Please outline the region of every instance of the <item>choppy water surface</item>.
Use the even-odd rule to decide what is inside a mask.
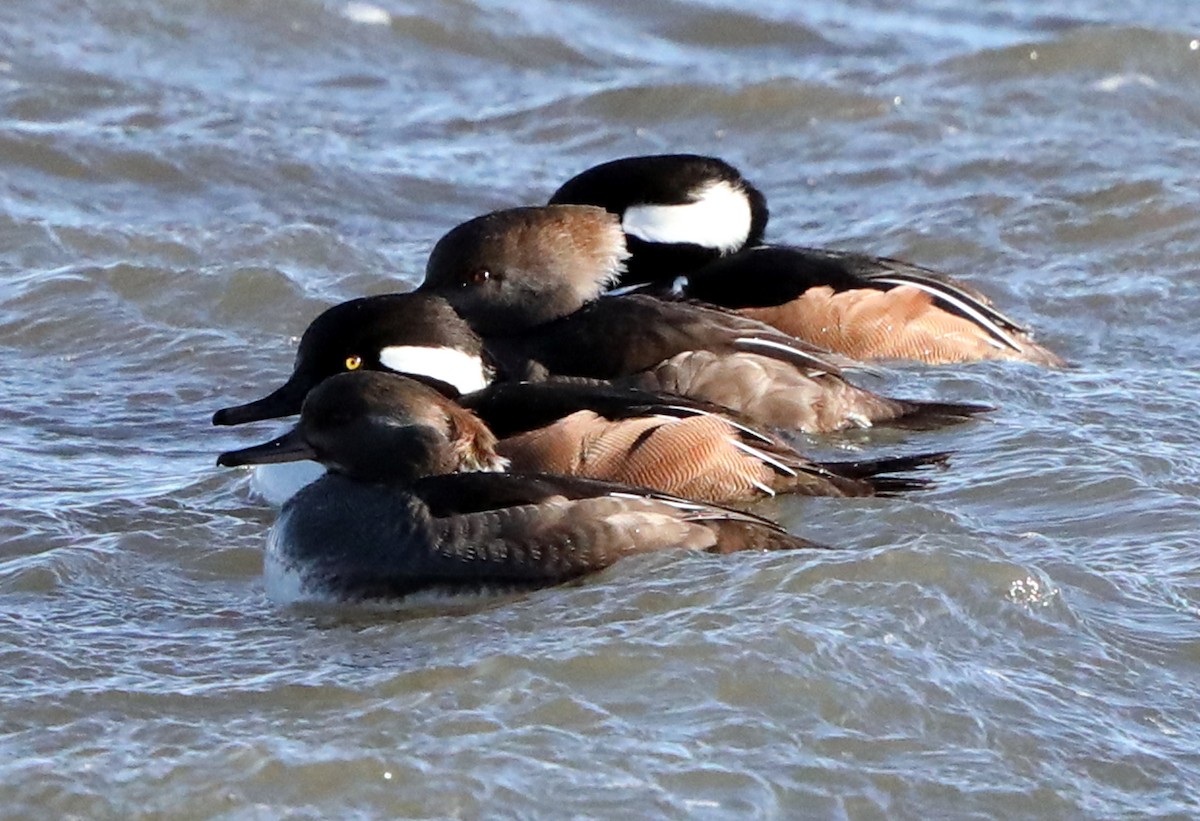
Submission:
[[[0,806],[5,817],[816,817],[1194,817],[1200,813],[1200,581],[1197,330],[1200,307],[1200,23],[1190,2],[813,3],[682,0],[640,4],[514,0],[239,0],[9,0],[0,7],[0,470],[6,478],[0,520]],[[953,448],[960,454],[936,491],[903,500],[779,500],[766,509],[797,531],[848,548],[837,555],[658,556],[627,562],[585,583],[458,613],[320,615],[272,608],[262,595],[261,550],[273,514],[252,497],[245,474],[213,468],[214,454],[275,432],[209,428],[213,409],[259,396],[289,370],[295,335],[328,303],[414,285],[431,242],[459,221],[494,208],[542,201],[567,176],[614,156],[678,150],[721,154],[742,167],[771,197],[773,238],[895,255],[971,278],[1079,366],[1057,374],[1017,365],[895,369],[878,383],[885,390],[997,403],[991,421],[931,435],[874,434],[827,446],[861,452]]]

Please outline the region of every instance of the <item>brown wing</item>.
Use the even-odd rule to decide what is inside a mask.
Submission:
[[[745,501],[772,494],[779,474],[762,461],[738,449],[730,435],[732,428],[715,417],[702,416],[679,419],[648,417],[610,421],[586,410],[570,415],[556,424],[502,441],[499,451],[511,460],[515,470],[558,472],[642,486],[687,498],[712,502]]]
[[[811,433],[826,433],[854,427],[868,427],[875,422],[898,418],[905,413],[904,403],[882,397],[838,379],[808,378],[786,363],[753,354],[722,355],[707,351],[694,351],[678,355],[643,373],[629,379],[630,383],[646,389],[667,391],[720,404],[744,414],[757,423],[776,427],[795,428]]]
[[[514,471],[563,473],[637,485],[696,500],[719,503],[748,502],[781,492],[834,496],[867,496],[876,492],[872,481],[836,475],[809,460],[779,440],[762,437],[751,439],[719,416],[704,415],[681,418],[647,417],[610,421],[587,410],[570,415],[551,425],[501,441],[498,451],[510,460]]]
[[[477,563],[488,568],[488,572],[520,580],[553,583],[607,567],[625,556],[678,548],[725,553],[751,549],[766,550],[824,547],[790,534],[768,522],[727,510],[698,504],[640,496],[631,487],[630,492],[580,499],[549,497],[537,503],[432,519],[433,554],[425,560],[434,572],[478,572],[469,566]]]
[[[650,370],[622,381],[644,389],[672,392],[722,405],[745,415],[755,423],[780,428],[797,428],[809,433],[826,433],[884,423],[911,428],[929,429],[961,422],[993,408],[969,403],[942,403],[884,397],[853,385],[839,378],[807,377],[786,364],[774,359],[743,353],[722,355],[707,351],[695,351],[678,355]]]
[[[839,374],[842,367],[858,364],[844,356],[837,355],[734,312],[696,303],[667,301],[644,295],[634,295],[599,298],[567,317],[539,326],[528,334],[513,334],[502,342],[554,375],[614,379],[647,369],[682,352],[706,350],[722,353],[751,352],[788,363],[798,371],[813,375]]]
[[[1018,350],[999,342],[978,324],[940,307],[928,292],[909,285],[900,285],[889,290],[857,289],[836,292],[829,286],[810,287],[800,297],[778,306],[739,309],[740,314],[763,322],[807,341],[859,359],[910,359],[936,364],[993,359],[1017,360],[1056,366],[1064,364],[1058,356],[1033,342],[1025,334],[1012,332],[1007,335],[1019,346]]]

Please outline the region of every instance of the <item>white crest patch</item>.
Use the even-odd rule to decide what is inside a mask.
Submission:
[[[696,192],[696,201],[678,205],[638,205],[627,208],[621,220],[625,232],[644,241],[666,244],[677,243],[688,243],[718,250],[722,253],[730,253],[742,247],[747,239],[751,228],[752,216],[749,199],[742,190],[725,181],[716,181]]]
[[[466,394],[486,387],[490,381],[490,376],[480,357],[450,347],[438,346],[388,346],[380,351],[379,360],[382,365],[397,373],[425,376],[452,385],[461,393]]]

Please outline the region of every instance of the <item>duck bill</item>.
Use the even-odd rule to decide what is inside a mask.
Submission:
[[[249,403],[219,410],[213,416],[212,423],[219,426],[243,424],[299,414],[309,387],[306,380],[300,380],[294,376],[283,385],[265,397]]]
[[[265,443],[247,448],[223,453],[218,457],[217,465],[227,467],[236,467],[307,460],[316,460],[317,454],[304,440],[298,429],[293,429],[283,435]]]

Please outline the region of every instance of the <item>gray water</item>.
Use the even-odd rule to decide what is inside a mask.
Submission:
[[[531,0],[7,0],[0,8],[0,467],[0,814],[7,818],[650,817],[685,818],[1200,817],[1200,582],[1197,325],[1200,308],[1200,11],[1189,0],[956,2],[674,0],[655,4]],[[797,532],[847,548],[835,555],[660,555],[625,562],[582,584],[450,613],[314,613],[272,607],[261,586],[261,550],[274,513],[253,495],[246,474],[213,467],[216,452],[267,438],[280,428],[211,429],[212,410],[259,396],[288,372],[297,334],[329,303],[415,285],[431,242],[458,222],[493,208],[540,202],[567,176],[615,156],[685,150],[724,155],[766,190],[774,210],[769,238],[899,256],[970,279],[1078,366],[1060,373],[1012,364],[890,369],[872,388],[999,405],[989,421],[931,434],[871,433],[812,445],[837,456],[952,448],[959,454],[934,491],[898,500],[778,500],[763,508]]]

